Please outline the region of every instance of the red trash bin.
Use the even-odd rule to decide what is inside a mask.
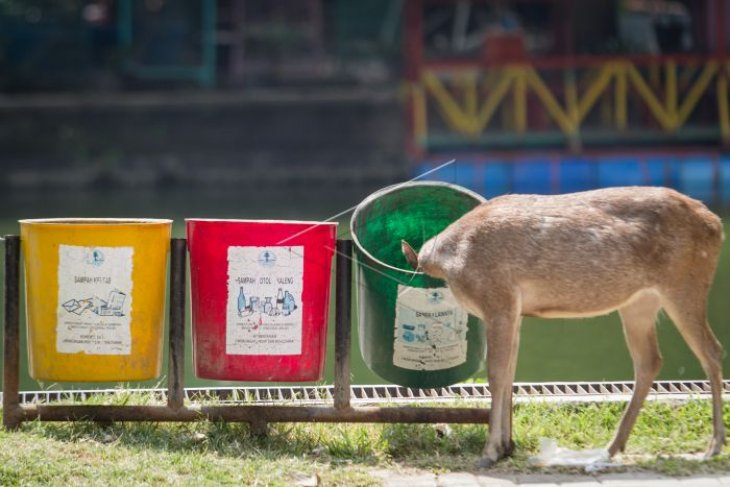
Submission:
[[[187,235],[190,254],[193,354],[195,372],[198,377],[223,380],[296,382],[321,380],[325,357],[332,257],[335,249],[337,223],[279,221],[187,219]]]

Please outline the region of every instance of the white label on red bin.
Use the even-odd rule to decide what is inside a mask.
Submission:
[[[468,313],[457,302],[448,288],[418,288],[399,285],[396,303],[396,317],[394,343],[393,365],[410,370],[442,370],[463,364],[467,358],[467,329]]]
[[[226,355],[300,355],[302,351],[302,302],[304,250],[303,246],[230,246],[228,250],[228,290],[226,316]]]
[[[131,327],[132,291],[133,247],[95,247],[60,245],[59,250],[57,318],[56,331],[56,350],[60,353],[83,353],[97,355],[129,355],[131,351]]]

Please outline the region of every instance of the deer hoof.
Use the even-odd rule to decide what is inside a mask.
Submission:
[[[494,460],[488,457],[484,456],[485,457],[481,457],[477,465],[477,469],[484,470],[489,469],[493,466],[498,462],[498,460]]]
[[[724,441],[718,441],[714,437],[711,442],[709,447],[704,456],[705,459],[709,459],[720,454],[724,443]]]
[[[615,441],[609,445],[607,449],[608,454],[609,458],[613,458],[616,454],[620,452],[623,453],[625,449],[625,442],[621,443]]]
[[[515,448],[515,443],[511,438],[504,448],[504,456],[506,457],[510,457],[513,455]]]

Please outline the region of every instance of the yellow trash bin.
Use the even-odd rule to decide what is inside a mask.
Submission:
[[[171,220],[145,219],[38,219],[20,221],[26,285],[26,302],[30,376],[37,380],[90,382],[147,380],[158,377],[161,369],[166,275],[166,266],[170,244]]]

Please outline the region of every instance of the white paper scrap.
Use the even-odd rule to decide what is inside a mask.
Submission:
[[[582,450],[572,450],[565,448],[559,447],[556,440],[548,438],[539,438],[539,455],[529,458],[529,462],[534,465],[543,466],[560,466],[583,467],[586,472],[594,472],[608,468],[621,466],[620,464],[610,462],[608,452],[605,448]]]

